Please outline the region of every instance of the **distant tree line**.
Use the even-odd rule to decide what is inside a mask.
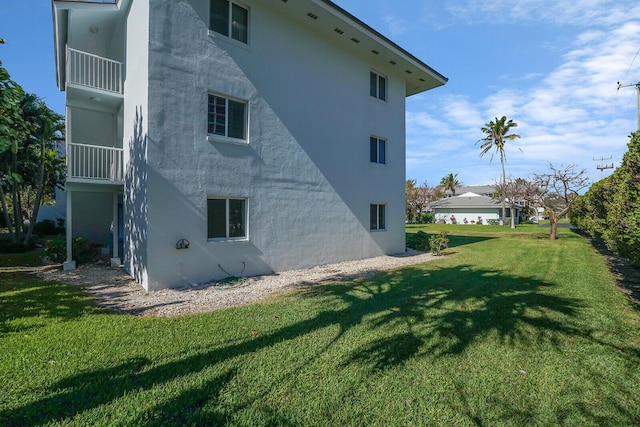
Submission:
[[[631,134],[627,152],[624,156],[621,165],[615,170],[613,174],[593,184],[587,193],[579,198],[570,211],[570,219],[573,224],[593,237],[601,238],[609,250],[618,255],[626,258],[636,265],[640,265],[640,131]]]

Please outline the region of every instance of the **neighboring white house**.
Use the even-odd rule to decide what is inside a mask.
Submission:
[[[448,79],[332,2],[325,0],[168,0],[74,1],[52,0],[58,85],[66,94],[68,178],[66,184],[67,268],[74,268],[70,241],[79,236],[110,245],[115,260],[147,290],[209,281],[229,276],[248,276],[405,251],[405,98],[445,84]]]
[[[500,221],[502,214],[502,202],[495,198],[470,192],[459,195],[445,198],[432,203],[429,207],[434,214],[435,220],[437,222],[461,224],[479,224],[487,225],[493,222]],[[522,211],[522,206],[515,207],[515,224],[519,224]],[[507,219],[504,220],[509,222],[511,213],[508,205],[505,212]]]

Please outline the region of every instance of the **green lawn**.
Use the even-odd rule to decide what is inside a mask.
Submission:
[[[407,232],[448,230],[452,245],[438,261],[384,273],[372,279],[316,287],[273,297],[262,303],[205,314],[168,319],[142,318],[99,311],[77,288],[56,283],[41,283],[22,273],[2,273],[0,281],[0,425],[313,425],[322,426],[461,425],[640,425],[640,315],[617,289],[601,258],[583,237],[563,229],[557,242],[547,240],[547,231],[538,227],[410,226]]]

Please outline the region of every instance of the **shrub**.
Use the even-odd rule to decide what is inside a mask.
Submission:
[[[100,257],[100,244],[92,243],[83,238],[79,237],[79,238],[74,239],[72,247],[72,258],[79,264],[97,261]],[[66,261],[66,239],[52,239],[45,245],[45,252],[51,261],[58,263],[62,263]]]
[[[430,239],[430,235],[422,231],[418,231],[417,233],[408,235],[406,239],[406,246],[413,249],[420,251],[426,251],[429,246]]]
[[[419,222],[423,224],[430,224],[435,222],[435,215],[432,213],[422,213],[419,219]]]
[[[442,230],[438,235],[434,236],[430,239],[429,245],[432,253],[436,255],[440,255],[443,250],[448,247],[449,242],[448,235],[446,231]]]
[[[53,220],[45,219],[35,224],[34,229],[34,233],[41,236],[44,235],[50,236],[54,235],[58,235],[64,232],[64,228],[57,225]],[[60,224],[60,220],[58,220],[58,224]]]
[[[63,263],[66,259],[66,240],[58,238],[59,239],[53,239],[47,242],[45,246],[45,252],[48,258],[53,262],[58,263]]]

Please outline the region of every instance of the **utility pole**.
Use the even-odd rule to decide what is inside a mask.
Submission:
[[[637,101],[638,105],[637,112],[637,127],[640,132],[640,82],[629,84],[621,84],[619,81],[617,84],[617,90],[621,89],[619,88],[630,87],[635,86],[637,91]]]
[[[600,170],[600,180],[602,180],[603,176],[603,171],[606,169],[613,169],[614,167],[614,163],[608,164],[601,163],[607,160],[609,160],[613,158],[611,156],[607,158],[601,157],[600,159],[594,158],[593,159],[594,161],[598,161],[602,162],[598,165],[597,164],[597,169]]]

